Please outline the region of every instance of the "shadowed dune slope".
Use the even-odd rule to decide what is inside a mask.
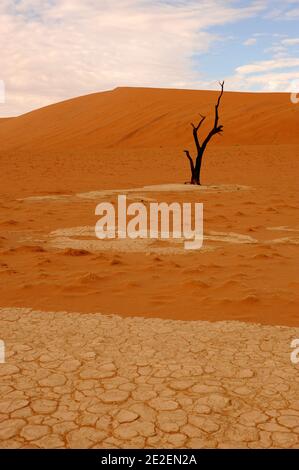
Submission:
[[[191,142],[190,122],[199,120],[199,113],[209,116],[202,129],[203,133],[209,129],[212,123],[215,102],[219,92],[205,91],[135,88],[118,88],[111,91],[87,95],[42,108],[18,117],[6,120],[0,120],[0,129],[1,153],[11,151],[36,153],[43,152],[59,153],[65,151],[99,151],[99,148],[124,147],[169,147],[184,146]],[[291,103],[289,93],[248,93],[226,92],[223,99],[221,110],[221,120],[225,131],[222,137],[215,137],[213,144],[227,145],[294,144],[299,143],[298,125],[299,121],[299,108]]]

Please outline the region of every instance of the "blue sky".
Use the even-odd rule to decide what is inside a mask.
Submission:
[[[226,79],[226,89],[240,91],[299,91],[299,0],[153,0],[1,0],[0,8],[1,52],[0,79],[5,86],[5,102],[0,103],[0,116],[15,115],[71,97],[121,86],[138,86],[207,89],[215,89],[219,80]]]
[[[299,30],[298,26],[299,16],[297,21],[273,20],[261,17],[257,18],[251,18],[230,25],[218,26],[209,30],[214,34],[225,38],[223,43],[219,42],[206,53],[196,56],[195,61],[195,66],[198,71],[204,70],[207,80],[213,81],[220,71],[226,76],[233,76],[238,67],[262,61],[277,60],[288,57],[299,58]],[[277,87],[268,85],[263,86],[260,83],[248,85],[248,90],[254,90],[285,91],[287,88],[283,82],[281,88],[277,82]],[[294,71],[294,77],[298,76],[299,69],[298,65],[287,67],[290,72]],[[284,65],[276,73],[287,71]],[[294,44],[289,44],[289,39],[294,39]]]

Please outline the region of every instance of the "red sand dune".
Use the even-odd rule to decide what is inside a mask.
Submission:
[[[146,183],[185,181],[188,176],[188,164],[181,150],[189,146],[192,151],[193,146],[190,122],[199,119],[199,113],[206,114],[208,118],[200,133],[202,135],[209,130],[213,119],[215,100],[219,92],[136,88],[118,88],[111,91],[84,96],[46,107],[15,118],[3,121],[0,126],[0,156],[2,168],[1,192],[5,193],[49,191],[59,192],[96,189],[100,187],[115,187],[140,185]],[[248,161],[247,152],[241,152],[237,160],[230,156],[230,151],[213,150],[221,147],[245,145],[251,152],[252,146],[269,145],[275,147],[267,152],[270,159],[280,158],[281,152],[276,156],[278,145],[298,144],[299,107],[291,103],[289,94],[235,93],[225,92],[221,106],[221,122],[224,126],[224,135],[215,137],[208,148],[209,160],[205,157],[204,177],[207,182],[224,182],[222,171],[218,181],[217,174],[221,164],[219,157],[223,155],[228,160],[224,167],[229,169],[233,160],[233,166],[241,164],[239,173],[244,174],[244,165],[253,165]],[[216,168],[210,178],[209,169],[214,166],[213,158],[217,151]],[[292,159],[297,147],[290,150]],[[254,159],[258,158],[254,150]]]
[[[191,140],[190,131],[190,120],[197,120],[200,113],[213,118],[213,110],[218,91],[204,91],[135,88],[118,88],[112,91],[89,95],[69,100],[34,111],[3,123],[0,132],[2,150],[9,151],[14,149],[31,152],[72,150],[97,151],[101,148],[120,147],[135,147],[184,146]],[[289,93],[242,93],[226,92],[221,107],[221,120],[225,127],[222,139],[215,139],[214,143],[226,145],[247,144],[299,144],[298,123],[299,117],[297,107],[291,103]],[[208,120],[201,130],[206,131],[210,124]]]
[[[41,242],[51,231],[64,227],[93,226],[96,220],[94,213],[96,201],[56,202],[31,203],[16,200],[21,197],[97,190],[105,188],[127,188],[159,183],[183,182],[189,179],[188,163],[182,151],[186,147],[193,151],[191,121],[196,122],[201,112],[209,117],[200,135],[207,131],[212,122],[218,92],[156,89],[120,88],[115,90],[72,99],[8,120],[0,120],[0,294],[2,306],[25,306],[44,309],[146,315],[175,318],[216,320],[229,319],[293,325],[298,324],[298,228],[297,213],[298,209],[299,105],[292,104],[288,94],[225,93],[221,106],[220,121],[224,126],[223,137],[216,136],[204,156],[202,179],[204,184],[242,184],[252,187],[250,191],[201,193],[199,202],[204,202],[205,230],[249,235],[259,241],[254,245],[221,244],[214,252],[199,252],[186,256],[151,256],[109,253],[99,254],[49,248]],[[159,200],[185,199],[182,195],[158,193],[153,196]],[[284,227],[288,229],[270,231],[271,227]],[[278,244],[272,240],[283,238]]]

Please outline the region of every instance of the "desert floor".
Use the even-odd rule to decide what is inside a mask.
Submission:
[[[237,322],[191,322],[60,312],[49,312],[10,308],[0,310],[0,323],[7,346],[7,363],[0,366],[1,385],[0,390],[0,431],[1,447],[24,448],[102,448],[184,447],[199,448],[298,448],[299,423],[298,370],[290,362],[290,341],[299,334],[299,328],[254,325]]]
[[[258,148],[220,148],[225,157],[219,157],[219,149],[214,149],[205,165],[210,170],[202,175],[209,183],[201,188],[193,188],[183,184],[178,188],[156,184],[163,181],[163,167],[159,179],[146,173],[140,185],[119,184],[117,191],[113,185],[101,185],[95,190],[77,190],[76,182],[72,181],[75,190],[51,191],[30,188],[30,184],[42,184],[41,180],[24,181],[27,190],[16,189],[17,195],[4,194],[1,199],[0,272],[1,279],[0,292],[2,307],[27,307],[45,310],[94,312],[190,320],[237,320],[268,324],[298,326],[298,264],[299,222],[297,216],[298,173],[297,168],[298,146],[264,147]],[[168,243],[160,240],[142,244],[135,241],[130,244],[98,242],[93,231],[99,217],[95,215],[96,205],[102,201],[116,203],[117,194],[127,194],[128,203],[140,201],[147,205],[152,201],[202,202],[204,206],[204,246],[202,250],[186,252],[181,244]],[[187,174],[187,164],[177,151],[172,154],[180,164],[181,182]],[[161,158],[159,153],[152,164],[157,167]],[[153,188],[143,189],[144,185],[154,183]],[[150,155],[143,151],[148,161]],[[242,166],[243,162],[246,167],[245,174]],[[287,167],[283,155],[288,159]],[[62,173],[69,173],[66,167]],[[215,176],[211,183],[214,168]]]
[[[235,95],[228,95],[224,116],[225,124],[233,132],[207,150],[203,167],[203,187],[195,188],[181,184],[189,178],[188,163],[182,152],[185,136],[191,133],[186,103],[179,92],[176,114],[165,115],[171,101],[167,94],[158,92],[152,114],[150,104],[154,98],[144,93],[146,106],[140,106],[138,100],[122,106],[124,116],[110,115],[111,103],[118,103],[123,92],[118,90],[98,99],[105,113],[86,121],[92,100],[68,102],[0,123],[1,150],[0,241],[0,335],[6,346],[6,364],[0,364],[0,447],[299,447],[299,368],[290,361],[291,341],[298,337],[298,248],[299,240],[298,199],[298,170],[299,142],[294,131],[299,120],[296,105],[285,106],[283,96],[271,97],[242,96],[243,105]],[[115,203],[118,194],[126,194],[129,202],[202,202],[204,206],[204,247],[198,251],[185,251],[181,241],[142,240],[130,241],[100,241],[95,238],[95,206],[102,201]],[[182,122],[187,126],[182,134],[169,132]],[[187,105],[199,109],[194,96],[187,94]],[[148,115],[149,125],[136,127]],[[62,124],[64,116],[70,116],[69,126]],[[107,123],[97,130],[99,117]],[[84,136],[75,140],[83,128]],[[111,140],[103,145],[106,134]]]

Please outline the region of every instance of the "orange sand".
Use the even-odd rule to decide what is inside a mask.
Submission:
[[[252,244],[206,241],[211,250],[178,255],[81,251],[56,248],[47,243],[48,234],[57,229],[95,225],[94,209],[99,200],[74,197],[70,199],[21,200],[26,197],[71,194],[104,189],[141,187],[145,185],[182,182],[189,179],[188,163],[183,153],[184,148],[194,149],[190,121],[196,121],[200,113],[210,115],[203,133],[211,123],[217,92],[143,89],[117,89],[113,91],[78,98],[44,108],[16,118],[0,121],[0,162],[1,166],[0,223],[0,295],[2,307],[30,307],[43,310],[114,313],[179,319],[236,320],[273,324],[298,325],[298,290],[299,282],[298,259],[299,222],[296,218],[298,207],[299,107],[291,103],[288,94],[269,94],[225,93],[220,122],[224,124],[224,137],[215,137],[205,156],[202,177],[203,184],[234,184],[250,186],[250,190],[229,192],[221,191],[179,194],[158,192],[145,195],[160,201],[195,201],[204,203],[205,233],[213,231],[251,236],[257,242]]]

